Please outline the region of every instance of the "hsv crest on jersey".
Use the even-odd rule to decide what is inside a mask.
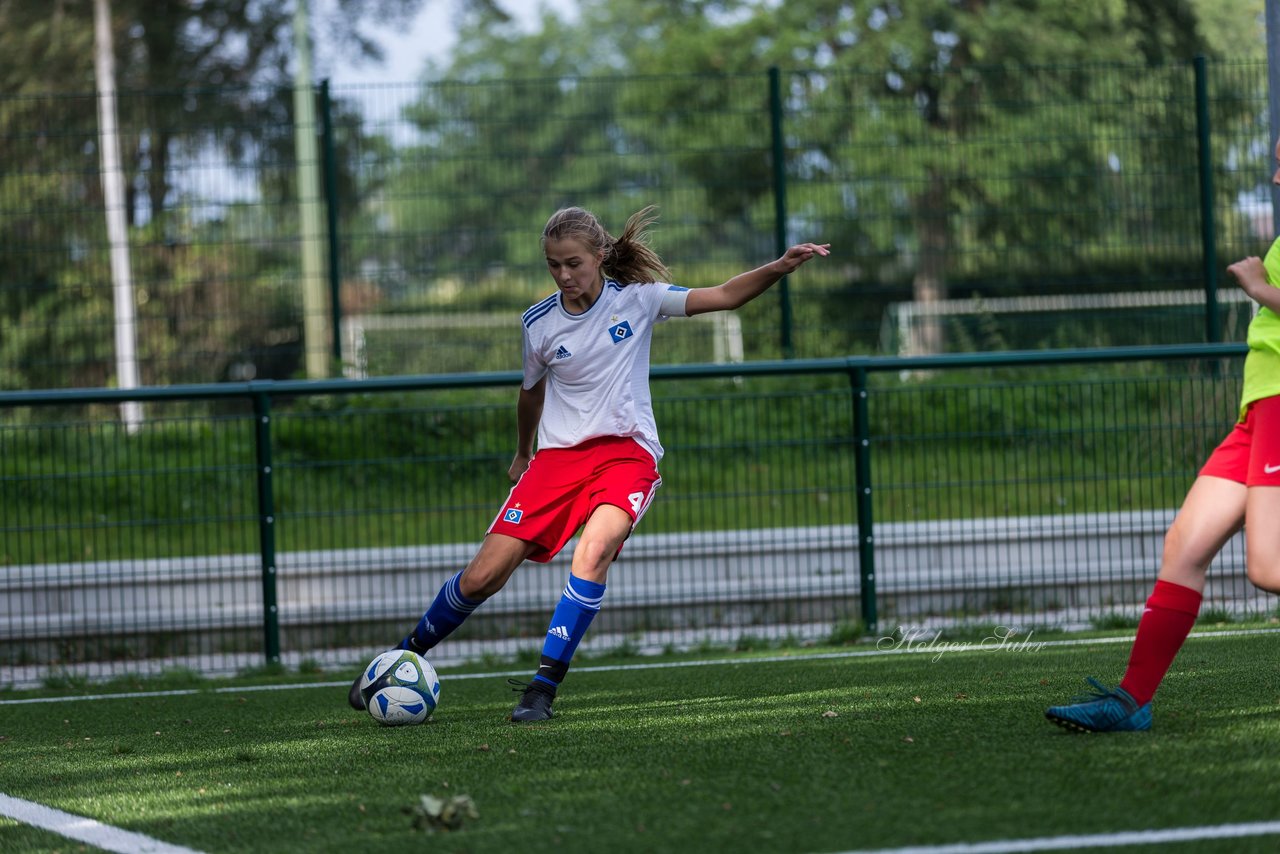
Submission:
[[[612,339],[615,344],[633,336],[633,331],[626,320],[609,328],[609,333]]]

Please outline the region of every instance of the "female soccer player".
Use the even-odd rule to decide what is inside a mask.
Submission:
[[[609,566],[648,507],[661,481],[656,467],[663,453],[656,429],[648,381],[651,334],[656,324],[666,319],[739,308],[814,257],[829,255],[829,244],[802,243],[790,247],[779,259],[713,287],[692,290],[665,283],[671,277],[660,257],[648,246],[646,228],[656,220],[651,206],[630,216],[620,237],[613,238],[590,212],[573,206],[556,212],[545,225],[541,238],[547,267],[559,290],[531,307],[523,316],[523,380],[517,403],[517,447],[508,475],[515,484],[471,562],[446,583],[401,648],[425,654],[456,629],[477,607],[500,590],[523,561],[549,562],[581,528],[566,587],[550,621],[537,671],[510,715],[517,723],[552,718],[552,703],[576,649],[603,601]],[[364,709],[357,679],[348,695],[351,706]]]
[[[1257,588],[1280,593],[1280,242],[1277,238],[1263,260],[1250,256],[1227,268],[1241,287],[1261,307],[1248,328],[1242,399],[1238,423],[1205,463],[1166,535],[1159,578],[1142,614],[1126,671],[1118,687],[1110,690],[1093,678],[1088,680],[1096,691],[1069,705],[1050,707],[1045,714],[1050,721],[1069,729],[1088,732],[1147,730],[1152,725],[1151,700],[1197,618],[1209,564],[1231,536],[1245,526],[1247,576]],[[1271,180],[1280,186],[1280,167]],[[1280,140],[1274,154],[1280,164]]]

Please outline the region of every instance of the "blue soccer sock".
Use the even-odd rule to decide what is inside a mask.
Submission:
[[[412,632],[402,640],[398,648],[421,653],[425,653],[454,631],[485,600],[472,600],[462,594],[460,586],[461,571],[443,585],[433,602]]]
[[[554,690],[564,678],[573,655],[595,616],[600,609],[606,588],[604,584],[600,584],[570,575],[560,601],[554,611],[542,650],[540,667],[533,679],[535,684],[540,683]]]

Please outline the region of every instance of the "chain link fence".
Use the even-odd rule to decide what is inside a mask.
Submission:
[[[1240,345],[933,357],[928,378],[900,379],[922,359],[832,359],[655,369],[655,408],[666,448],[661,492],[610,573],[608,599],[584,647],[585,654],[787,643],[837,643],[894,630],[1007,626],[1024,631],[1134,625],[1158,569],[1163,535],[1200,464],[1232,424],[1239,393]],[[0,686],[87,680],[184,668],[212,674],[279,663],[293,668],[354,666],[403,637],[448,578],[468,562],[507,492],[518,373],[345,381],[206,385],[142,390],[149,426],[133,436],[94,410],[121,397],[116,391],[0,393]],[[440,664],[535,654],[567,572],[572,543],[550,566],[529,564],[431,656]],[[1241,536],[1215,560],[1206,594],[1205,619],[1266,618],[1277,603],[1247,583]],[[202,396],[214,411],[193,415],[191,401]]]
[[[1218,280],[1228,260],[1263,249],[1272,236],[1265,64],[1201,63],[972,70],[940,77],[938,101],[929,110],[895,92],[892,75],[805,69],[730,75],[531,79],[373,87],[318,87],[315,125],[295,128],[318,142],[316,162],[297,162],[292,91],[257,88],[118,94],[138,367],[144,385],[329,375],[370,376],[514,369],[519,359],[516,317],[550,290],[537,242],[542,223],[560,205],[592,208],[616,234],[633,211],[657,203],[663,215],[653,240],[680,284],[705,287],[775,257],[790,240],[829,240],[836,255],[744,309],[733,324],[689,324],[657,357],[670,363],[1229,340],[1240,335],[1251,308]],[[0,97],[0,389],[99,387],[118,381],[112,261],[106,233],[95,97]],[[319,270],[304,271],[303,210],[323,210]],[[319,175],[320,198],[298,199],[301,174]]]

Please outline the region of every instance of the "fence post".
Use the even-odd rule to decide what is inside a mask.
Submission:
[[[875,583],[875,561],[873,527],[873,511],[871,477],[870,426],[867,381],[868,373],[866,367],[860,366],[849,371],[853,397],[854,416],[856,508],[862,619],[867,634],[875,633],[878,619]]]
[[[775,65],[768,70],[770,104],[776,252],[780,256],[788,249],[785,155],[785,141],[783,135],[783,121],[780,70]],[[794,358],[792,331],[793,325],[788,276],[783,276],[777,285],[780,298],[780,346],[783,358]]]
[[[252,398],[255,418],[255,435],[260,553],[262,577],[263,608],[264,652],[267,665],[278,663],[280,659],[279,629],[276,581],[276,560],[274,534],[275,526],[271,440],[271,404],[269,394],[255,393]]]
[[[337,166],[329,79],[324,79],[320,85],[320,99],[322,132],[324,189],[327,223],[328,273],[330,300],[333,358],[339,367],[342,363],[342,314],[340,291],[341,285],[338,221],[339,202],[336,176]]]
[[[1205,338],[1208,343],[1217,343],[1220,339],[1220,329],[1217,287],[1218,279],[1215,232],[1214,194],[1211,151],[1211,124],[1208,99],[1207,64],[1204,56],[1196,56],[1193,61],[1195,84],[1196,118],[1198,146],[1198,164],[1201,222],[1202,264],[1205,292]]]

